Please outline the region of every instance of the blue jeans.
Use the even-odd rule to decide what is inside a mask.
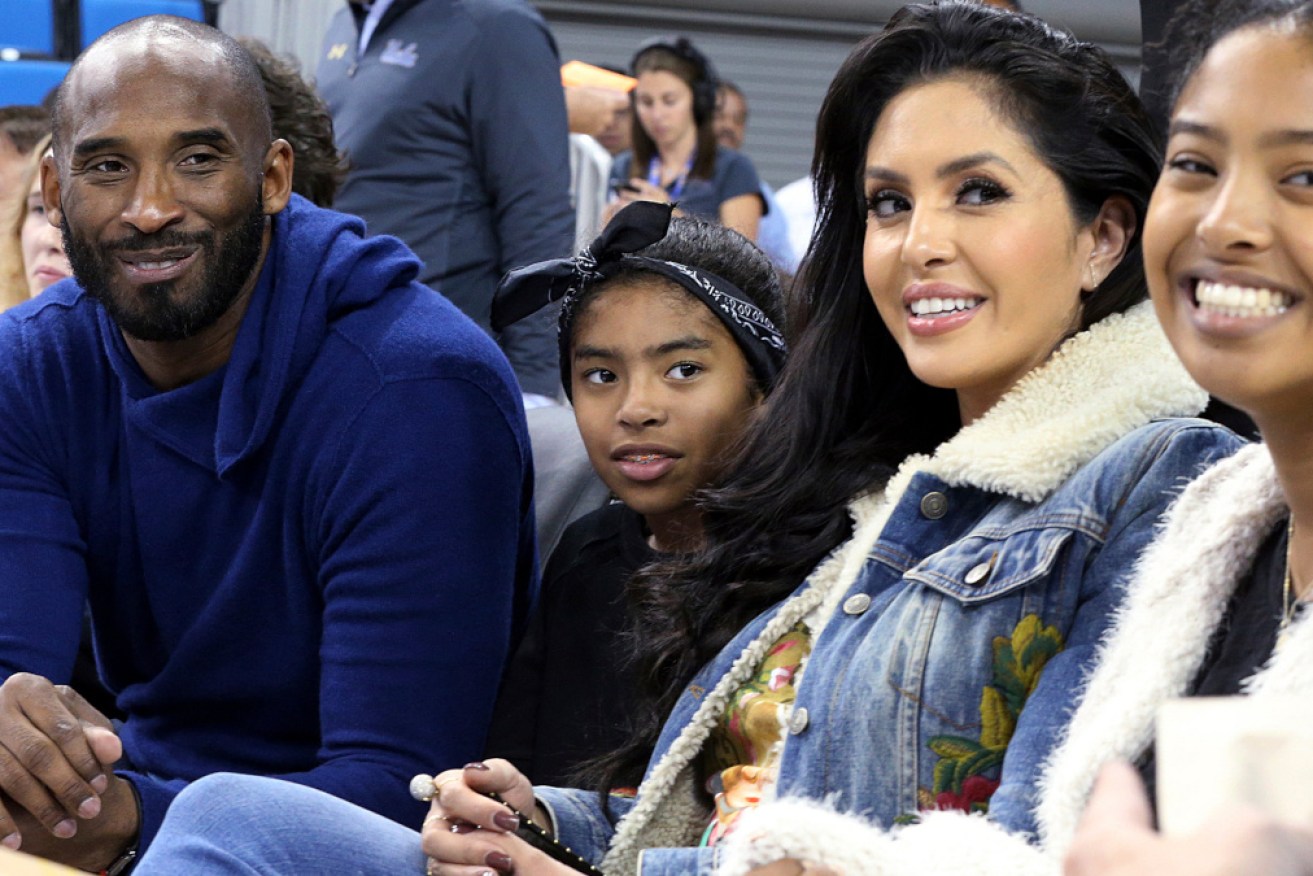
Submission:
[[[268,778],[220,773],[202,778],[185,789],[172,803],[160,831],[134,872],[134,876],[193,874],[230,874],[276,876],[328,873],[359,876],[420,876],[426,864],[418,833],[397,823],[310,787]]]

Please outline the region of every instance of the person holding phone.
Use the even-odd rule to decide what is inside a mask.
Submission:
[[[638,83],[631,94],[635,109],[632,132],[632,149],[617,156],[610,175],[616,199],[607,215],[607,221],[620,208],[636,200],[676,203],[679,213],[715,219],[755,242],[759,223],[766,209],[757,172],[747,156],[717,144],[714,128],[715,98],[718,79],[711,62],[684,37],[660,37],[641,45],[630,65]]]

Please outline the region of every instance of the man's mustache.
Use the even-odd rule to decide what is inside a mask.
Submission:
[[[184,233],[172,231],[149,234],[137,234],[107,243],[101,247],[102,252],[111,253],[137,252],[182,247],[197,246],[208,249],[213,244],[213,235],[205,232]]]

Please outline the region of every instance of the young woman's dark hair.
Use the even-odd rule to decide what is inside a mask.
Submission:
[[[1124,260],[1083,303],[1079,329],[1145,299],[1139,233],[1159,168],[1160,148],[1149,120],[1130,86],[1102,51],[1030,16],[970,3],[905,6],[883,31],[858,45],[834,79],[820,112],[813,172],[818,198],[818,228],[795,294],[791,360],[722,486],[704,497],[705,550],[651,566],[635,577],[630,593],[637,619],[637,662],[644,701],[630,745],[597,763],[589,775],[603,789],[632,783],[640,776],[661,724],[685,683],[752,618],[789,594],[825,555],[851,535],[847,501],[882,484],[910,453],[929,453],[961,427],[955,394],[917,381],[876,311],[861,272],[866,216],[863,179],[867,145],[885,105],[910,86],[957,75],[979,83],[1062,181],[1074,216],[1084,225],[1114,196],[1124,197],[1133,208],[1137,226]]]
[[[1308,0],[1193,0],[1182,5],[1167,25],[1163,47],[1166,53],[1168,107],[1174,106],[1186,81],[1192,76],[1209,49],[1229,33],[1249,26],[1288,23],[1313,35],[1313,3]]]
[[[693,110],[697,131],[697,151],[689,176],[707,179],[713,178],[717,144],[714,127],[714,95],[716,80],[709,63],[687,40],[682,38],[668,45],[661,42],[640,49],[633,59],[631,74],[636,77],[645,72],[664,71],[676,76],[688,85],[694,96]],[[631,168],[646,168],[657,153],[656,144],[643,127],[637,112],[632,113],[631,146],[633,157]],[[712,107],[706,107],[709,94]]]

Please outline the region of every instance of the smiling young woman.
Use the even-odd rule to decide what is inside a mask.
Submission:
[[[1194,0],[1181,6],[1166,40],[1175,72],[1165,164],[1147,221],[1145,262],[1154,303],[1170,342],[1192,375],[1210,392],[1253,417],[1264,440],[1214,467],[1186,489],[1131,587],[1129,606],[1094,677],[1062,760],[1055,760],[1055,780],[1083,802],[1098,766],[1113,757],[1133,763],[1112,765],[1101,775],[1066,862],[1072,876],[1254,872],[1313,875],[1313,829],[1245,806],[1218,813],[1205,829],[1182,836],[1158,836],[1141,777],[1152,785],[1155,750],[1152,724],[1156,708],[1168,697],[1234,695],[1307,698],[1313,691],[1313,621],[1305,606],[1313,590],[1313,217],[1313,3],[1269,0]],[[1140,679],[1135,668],[1147,664],[1165,667],[1153,681]],[[1172,632],[1143,649],[1143,631],[1151,627]],[[1058,822],[1057,845],[1066,839],[1074,818]],[[1094,718],[1094,712],[1118,716],[1116,723]]]

